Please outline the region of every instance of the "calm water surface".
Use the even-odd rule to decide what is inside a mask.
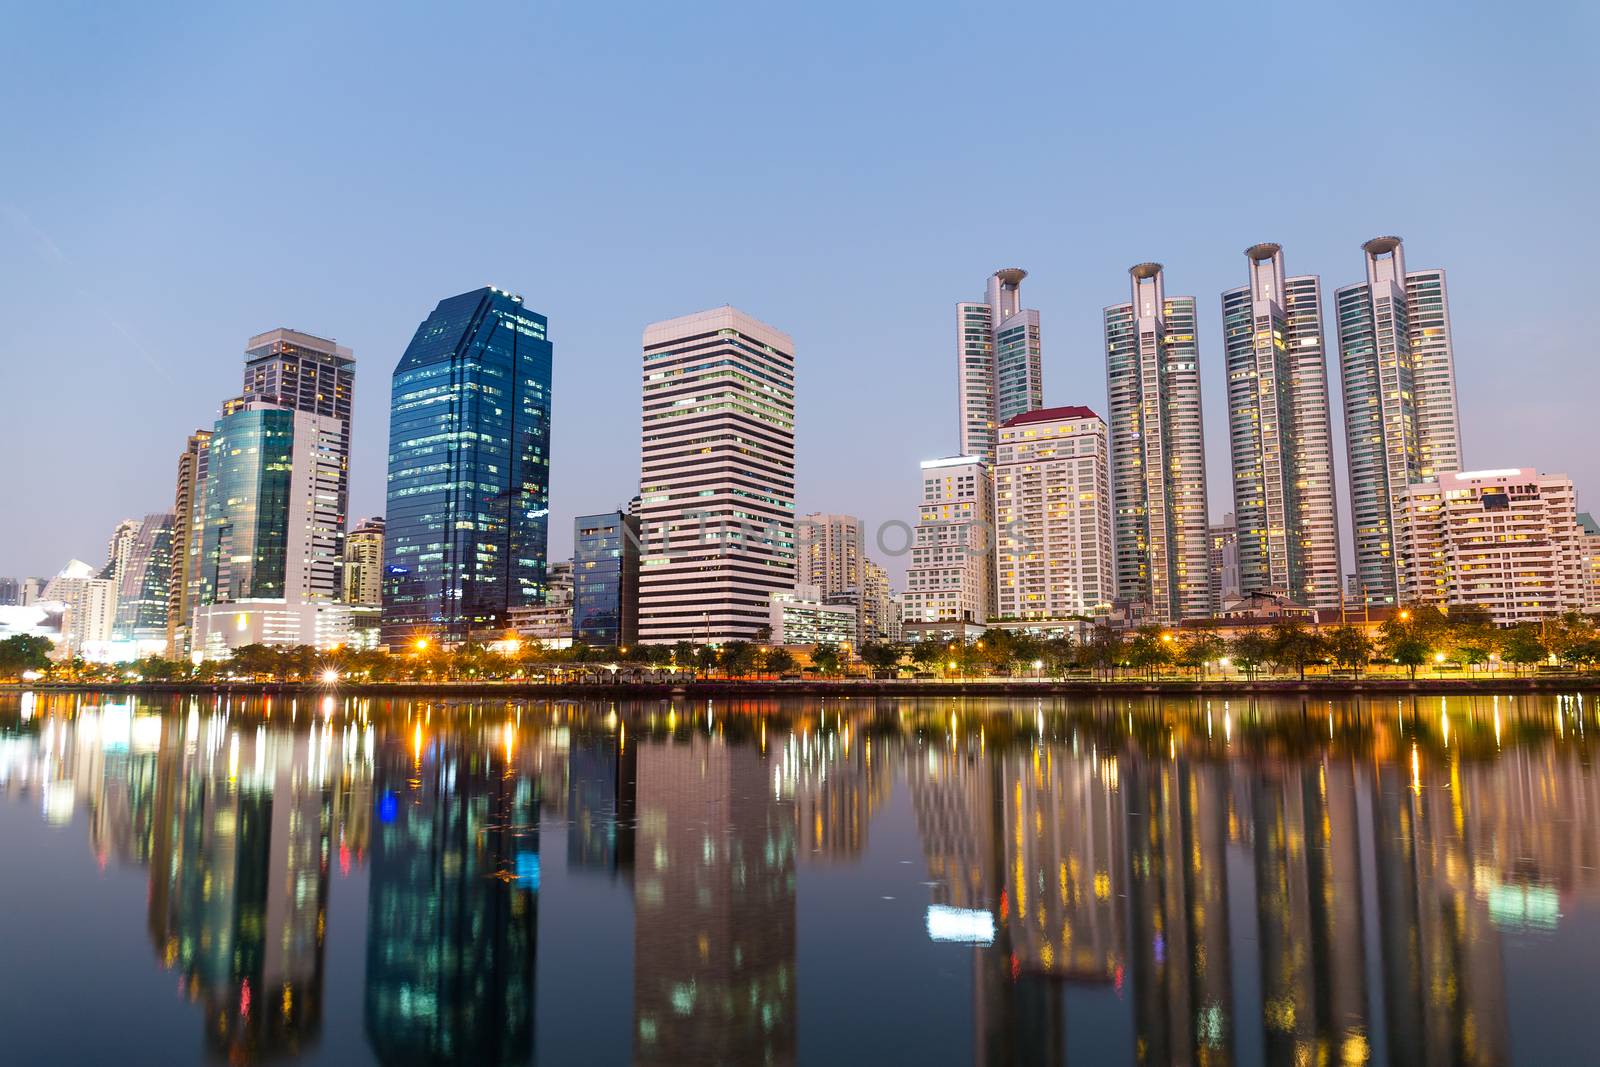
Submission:
[[[1600,783],[1587,730],[1600,730],[1592,696],[1294,700],[877,700],[591,703],[121,697],[14,694],[0,696],[0,1021],[7,1064],[254,1062],[313,1064],[738,1063],[1557,1064],[1600,1062]]]

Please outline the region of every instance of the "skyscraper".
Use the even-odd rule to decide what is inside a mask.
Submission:
[[[171,556],[173,516],[167,513],[149,514],[137,525],[132,543],[117,562],[117,606],[112,639],[138,643],[140,655],[159,652],[165,644],[167,628],[168,597],[172,566]]]
[[[1130,269],[1132,301],[1105,308],[1116,584],[1120,600],[1147,605],[1153,617],[1169,623],[1210,612],[1208,518],[1195,304],[1193,297],[1167,297],[1160,263],[1140,263]]]
[[[1316,276],[1285,277],[1281,246],[1265,242],[1246,249],[1250,283],[1222,294],[1223,319],[1240,589],[1245,593],[1280,591],[1308,607],[1333,608],[1339,603],[1340,567],[1320,282]]]
[[[98,577],[119,582],[122,574],[127,568],[127,559],[132,552],[139,532],[140,522],[132,518],[119,521],[108,541],[107,562]]]
[[[574,639],[591,645],[624,646],[636,643],[640,546],[638,519],[620,511],[578,517],[574,524],[572,625]]]
[[[459,643],[476,630],[502,630],[511,608],[543,603],[546,565],[552,358],[546,317],[525,308],[522,297],[489,286],[441,301],[418,329],[393,373],[386,522],[383,640],[393,648],[423,634]]]
[[[346,421],[261,402],[230,403],[214,428],[209,448],[192,646],[209,658],[224,658],[235,648],[250,644],[313,645],[324,648],[344,640],[348,617],[341,609],[344,517],[336,502],[348,466]]]
[[[241,399],[245,402],[262,402],[342,420],[345,430],[343,475],[337,487],[337,509],[341,519],[341,532],[348,516],[348,461],[355,361],[351,349],[327,339],[280,327],[255,336],[248,341]]]
[[[983,301],[957,303],[958,391],[961,453],[994,462],[996,427],[1005,420],[1042,407],[1042,376],[1039,313],[1020,306],[1020,285],[1027,272],[1018,268],[1003,268],[990,276]]]
[[[646,554],[641,563],[639,626],[641,642],[753,640],[768,622],[770,593],[793,589],[796,571],[794,497],[794,352],[791,337],[731,307],[725,306],[649,325],[643,334],[643,401],[641,455],[641,515]]]
[[[994,489],[988,464],[980,457],[960,456],[921,463],[922,489],[917,526],[914,531],[902,617],[907,623],[953,621],[982,624],[994,614],[995,549],[994,538]]]
[[[348,532],[345,539],[343,581],[343,599],[347,604],[376,608],[382,604],[382,571],[384,544],[385,520],[380,516],[366,519]]]
[[[204,524],[204,487],[212,430],[199,429],[190,435],[178,462],[170,553],[171,565],[168,586],[167,632],[167,656],[174,658],[190,655],[190,630],[199,587],[199,564]]]
[[[817,586],[825,597],[860,588],[863,580],[862,569],[865,558],[863,547],[864,536],[861,520],[855,516],[823,513],[812,513],[801,517],[797,522],[796,537],[798,551],[797,584]]]
[[[1210,593],[1213,614],[1220,613],[1227,605],[1241,596],[1237,534],[1234,516],[1230,511],[1219,523],[1212,524],[1210,528],[1210,567],[1209,571]]]
[[[1338,289],[1336,294],[1357,581],[1365,597],[1376,604],[1397,602],[1403,500],[1408,485],[1460,469],[1461,451],[1444,272],[1437,270],[1406,272],[1401,238],[1386,235],[1364,243],[1367,281]]]
[[[1108,614],[1113,594],[1111,535],[1105,423],[1087,407],[1045,408],[1010,419],[999,426],[998,458],[994,471],[998,615],[1003,618],[1047,619]]]

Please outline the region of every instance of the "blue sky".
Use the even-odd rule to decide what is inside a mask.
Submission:
[[[102,5],[4,2],[0,68],[0,438],[0,575],[51,574],[72,555],[99,561],[116,519],[170,508],[174,462],[186,435],[238,389],[244,339],[279,324],[339,338],[358,358],[352,517],[382,512],[389,374],[416,326],[439,299],[489,282],[521,293],[548,318],[556,352],[551,554],[569,553],[571,517],[624,503],[637,488],[640,330],[651,321],[729,302],[793,334],[799,363],[799,508],[859,513],[870,522],[912,516],[920,461],[956,449],[953,303],[979,296],[987,273],[1004,264],[1028,268],[1025,298],[1042,312],[1047,404],[1105,404],[1100,307],[1125,299],[1127,266],[1151,258],[1166,263],[1168,292],[1199,297],[1212,513],[1231,509],[1217,294],[1244,281],[1244,247],[1280,241],[1291,273],[1320,273],[1328,290],[1361,277],[1360,241],[1383,232],[1405,236],[1409,264],[1449,269],[1466,461],[1472,467],[1531,465],[1572,474],[1584,505],[1600,508],[1600,459],[1591,443],[1600,317],[1589,272],[1598,237],[1600,6],[1581,4],[1106,5],[808,4]]]

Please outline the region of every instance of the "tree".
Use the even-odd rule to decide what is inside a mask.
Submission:
[[[1507,631],[1503,639],[1502,657],[1507,662],[1519,667],[1524,667],[1542,661],[1548,653],[1539,633],[1538,627],[1530,624],[1521,624]]]
[[[1248,677],[1253,680],[1259,667],[1270,659],[1272,652],[1271,641],[1268,635],[1253,631],[1247,631],[1234,638],[1229,644],[1230,653],[1235,663],[1246,672]]]
[[[902,658],[904,649],[891,643],[874,641],[867,641],[859,648],[860,659],[876,671],[890,671],[897,667]]]
[[[1330,631],[1327,637],[1328,653],[1334,662],[1340,666],[1360,671],[1364,669],[1370,661],[1373,649],[1371,640],[1362,629],[1349,625],[1342,625]]]
[[[1174,636],[1157,626],[1146,626],[1138,629],[1128,644],[1126,655],[1127,663],[1136,669],[1145,670],[1153,678],[1159,668],[1170,664],[1174,658],[1173,646]]]
[[[1410,679],[1415,679],[1417,668],[1427,661],[1429,646],[1422,638],[1413,634],[1404,634],[1387,643],[1389,655],[1396,663],[1407,668]]]
[[[1271,638],[1271,657],[1274,662],[1297,669],[1300,680],[1304,681],[1306,667],[1313,663],[1321,662],[1327,653],[1325,643],[1321,635],[1307,629],[1298,619],[1283,619],[1274,626]]]
[[[819,672],[825,675],[837,673],[840,667],[841,659],[840,651],[835,645],[823,643],[815,646],[811,656],[812,662]]]
[[[34,635],[18,634],[0,641],[0,677],[20,677],[25,671],[41,671],[49,666],[48,654],[53,646],[48,638]]]
[[[709,676],[716,668],[719,662],[719,654],[717,649],[710,645],[702,645],[695,648],[694,660],[697,667]]]
[[[1219,635],[1211,631],[1201,630],[1186,634],[1180,644],[1177,656],[1178,662],[1181,666],[1196,670],[1203,681],[1206,666],[1209,662],[1220,659],[1225,653],[1226,643]]]
[[[914,665],[924,671],[936,671],[945,658],[942,645],[925,637],[922,640],[912,643],[909,652],[910,657]]]
[[[731,677],[747,675],[754,670],[756,659],[756,647],[747,641],[728,641],[721,649],[719,661],[724,673]]]
[[[687,640],[681,640],[672,645],[672,662],[677,668],[693,671],[697,661],[696,653],[698,647],[695,642]]]
[[[1121,634],[1107,625],[1102,625],[1095,628],[1087,653],[1087,661],[1092,668],[1106,671],[1109,676],[1114,676],[1115,669],[1121,661],[1124,649],[1124,641]]]
[[[792,671],[795,665],[794,656],[785,648],[779,646],[767,650],[762,656],[765,669],[774,674],[780,675]]]

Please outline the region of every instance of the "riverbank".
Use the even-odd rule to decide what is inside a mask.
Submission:
[[[1085,679],[897,680],[839,679],[826,680],[720,679],[602,682],[500,682],[390,683],[344,682],[333,685],[311,682],[168,682],[0,684],[0,691],[127,693],[141,695],[183,694],[400,696],[407,697],[469,698],[706,699],[752,697],[900,697],[904,698],[1093,696],[1100,695],[1220,696],[1255,695],[1443,695],[1553,693],[1600,690],[1600,674],[1551,674],[1520,676],[1402,678],[1390,676],[1228,679]]]

